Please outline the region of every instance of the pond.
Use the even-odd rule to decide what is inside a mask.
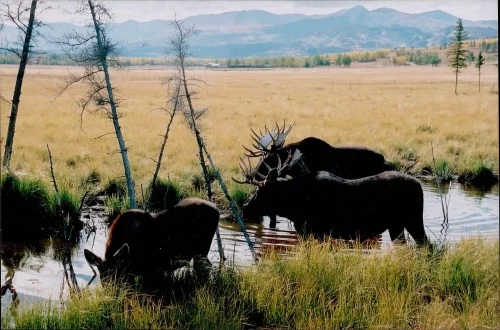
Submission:
[[[446,240],[455,241],[465,237],[481,236],[487,239],[498,239],[499,231],[499,190],[498,185],[493,186],[487,193],[455,183],[448,187],[444,187],[445,192],[450,199],[448,212],[449,220],[447,229],[443,224],[443,214],[440,194],[436,185],[424,182],[424,224],[428,237],[434,241],[443,238],[446,233]],[[49,299],[59,299],[63,275],[61,263],[53,259],[51,252],[41,256],[29,258],[23,262],[21,269],[15,272],[13,284],[17,291],[22,302]],[[272,246],[279,248],[291,246],[297,242],[298,237],[292,224],[284,218],[278,218],[277,228],[273,229],[269,228],[269,218],[265,217],[262,224],[250,223],[245,225],[258,255],[267,247]],[[228,263],[243,266],[252,264],[252,256],[237,223],[220,220],[220,230],[225,256]],[[81,286],[87,285],[93,274],[83,255],[83,249],[88,249],[100,256],[104,255],[107,230],[103,223],[98,228],[97,232],[89,237],[83,237],[79,246],[74,250],[72,258],[75,272]],[[102,213],[102,206],[95,206],[93,210],[88,210],[82,214],[85,220],[100,222],[95,217]],[[214,265],[218,264],[219,256],[215,236],[209,256]],[[11,303],[11,297],[9,292],[2,299],[2,312]],[[2,284],[4,284],[8,271],[3,259],[1,268]],[[391,242],[387,231],[382,236],[382,245],[387,246]],[[90,286],[95,286],[99,280],[95,279]],[[67,294],[67,288],[63,293],[64,298]]]

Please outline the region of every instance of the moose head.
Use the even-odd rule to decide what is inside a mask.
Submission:
[[[130,250],[129,246],[126,242],[122,247],[109,258],[103,259],[85,248],[84,253],[85,258],[90,265],[96,267],[99,272],[100,276],[101,282],[106,283],[115,277],[121,277],[125,274],[130,262]]]
[[[243,204],[243,216],[247,219],[254,219],[260,215],[265,214],[275,217],[275,212],[273,206],[273,200],[279,197],[279,191],[277,191],[276,186],[282,181],[288,180],[283,178],[285,172],[287,171],[300,161],[301,154],[299,150],[297,149],[294,154],[288,153],[286,160],[282,163],[279,157],[276,158],[277,166],[273,168],[264,161],[261,163],[266,167],[267,173],[266,177],[253,169],[252,169],[249,158],[247,158],[247,165],[240,157],[240,167],[244,180],[242,181],[232,178],[236,182],[242,184],[250,184],[256,186],[257,188],[253,195]],[[256,179],[257,175],[262,179]]]

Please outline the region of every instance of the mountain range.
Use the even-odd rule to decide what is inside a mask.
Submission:
[[[381,48],[410,47],[420,48],[450,43],[457,21],[457,17],[440,10],[415,14],[410,14],[387,8],[381,8],[370,11],[360,5],[327,15],[316,15],[310,16],[297,14],[279,15],[260,10],[237,11],[219,14],[194,16],[185,19],[185,26],[195,26],[200,32],[189,40],[193,56],[205,58],[237,58],[267,56],[298,56],[340,52],[372,50]],[[122,43],[121,55],[132,57],[163,57],[169,37],[174,33],[168,20],[156,20],[148,22],[128,21],[111,24],[111,35]],[[464,29],[469,33],[469,39],[478,39],[498,36],[498,20],[474,21],[463,20]],[[80,31],[86,28],[66,23],[52,23],[39,29],[42,34],[57,37],[74,29]],[[36,50],[52,53],[60,51],[56,46],[41,39],[36,44]],[[18,33],[13,26],[5,26],[1,33],[8,39]]]

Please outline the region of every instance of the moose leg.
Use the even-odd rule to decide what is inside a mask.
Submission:
[[[270,221],[270,228],[276,228],[277,219],[277,215],[275,214],[271,214],[269,215]]]
[[[430,242],[425,232],[425,230],[423,224],[423,219],[419,218],[421,219],[419,219],[415,221],[411,221],[406,225],[406,229],[413,238],[417,244],[421,246],[427,244],[431,243]]]
[[[204,281],[208,279],[210,274],[210,271],[212,267],[212,264],[207,257],[199,256],[194,256],[193,261],[193,268],[196,275],[200,280]]]
[[[395,227],[389,228],[389,233],[391,240],[394,244],[406,244],[406,239],[404,233],[404,227],[402,226],[397,226],[399,227]]]

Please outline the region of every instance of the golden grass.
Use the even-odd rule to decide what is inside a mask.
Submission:
[[[250,145],[250,127],[259,129],[278,121],[297,122],[287,141],[291,142],[315,135],[335,145],[363,145],[382,152],[388,161],[404,159],[403,150],[411,150],[417,159],[416,171],[431,163],[430,141],[433,141],[436,158],[449,161],[457,172],[463,171],[479,160],[491,163],[498,173],[498,89],[497,68],[493,65],[485,65],[482,70],[482,92],[477,91],[477,71],[472,67],[465,70],[459,77],[458,97],[454,95],[454,74],[446,67],[323,68],[311,69],[253,70],[192,70],[189,74],[208,83],[195,102],[196,107],[210,106],[209,111],[201,121],[203,133],[214,160],[226,179],[238,174],[238,157],[243,155],[242,144]],[[24,80],[11,166],[15,171],[28,172],[49,181],[48,159],[46,145],[50,144],[56,173],[75,187],[94,168],[108,180],[123,174],[121,158],[116,152],[118,145],[114,134],[98,137],[113,132],[112,123],[101,115],[85,113],[80,130],[80,110],[74,101],[87,93],[84,85],[74,86],[55,101],[51,90],[71,72],[81,70],[73,67],[39,66],[28,66]],[[164,69],[146,70],[140,68],[111,73],[113,83],[124,99],[120,122],[129,152],[137,192],[152,177],[161,141],[168,119],[165,113],[154,109],[164,105],[166,93],[160,79],[172,73]],[[161,176],[184,179],[199,171],[195,138],[189,132],[181,115],[175,120],[167,146]],[[11,98],[18,66],[5,65],[1,67],[0,93],[7,98]],[[11,106],[1,103],[2,155]]]

